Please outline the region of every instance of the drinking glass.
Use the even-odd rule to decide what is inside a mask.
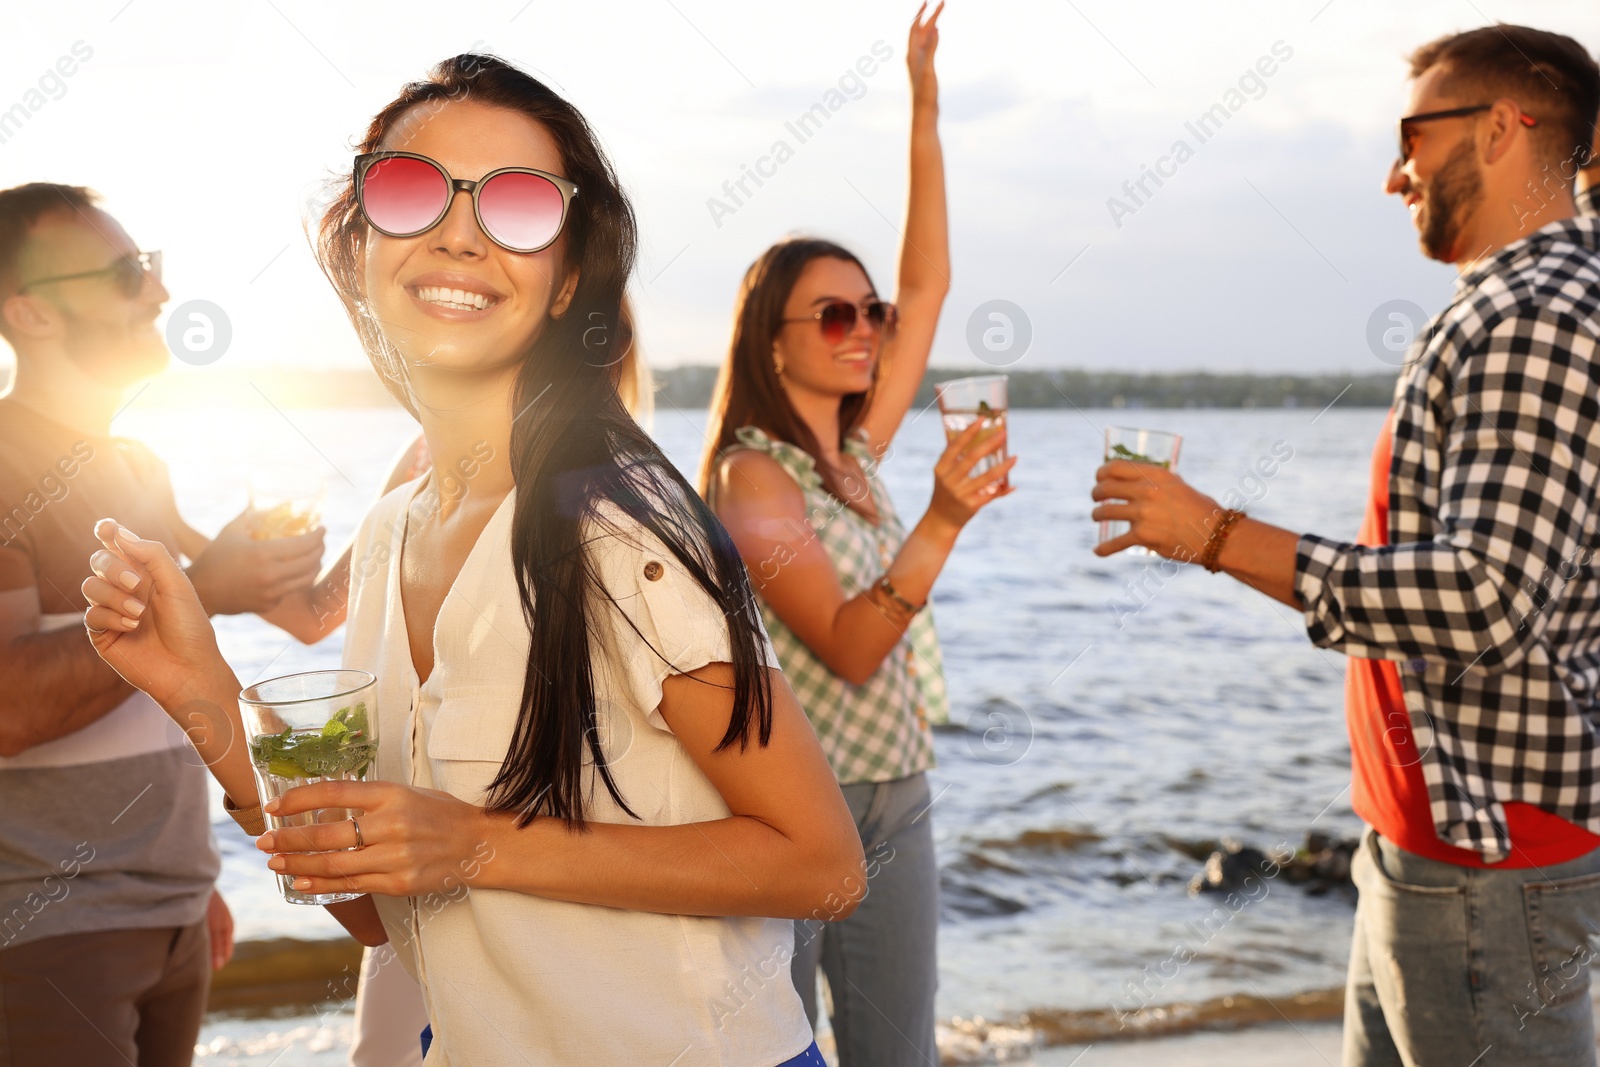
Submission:
[[[327,487],[325,478],[289,472],[253,475],[249,480],[249,513],[248,528],[251,539],[260,540],[296,536],[311,532],[320,522]]]
[[[1180,435],[1159,431],[1125,427],[1112,426],[1105,429],[1104,461],[1125,460],[1159,466],[1169,470],[1176,470],[1182,439]],[[1099,543],[1104,543],[1128,532],[1130,523],[1118,520],[1102,520],[1099,524]],[[1150,555],[1149,550],[1139,546],[1134,546],[1125,551],[1139,555]]]
[[[348,670],[323,670],[282,676],[249,686],[240,693],[241,714],[262,803],[281,795],[290,788],[326,780],[366,780],[373,775],[377,748],[376,678],[368,672]],[[271,829],[347,821],[359,809],[324,808],[290,816],[269,815]],[[360,893],[303,893],[292,888],[293,875],[277,875],[285,899],[292,903],[321,905],[356,899]]]
[[[979,430],[974,446],[980,444],[1005,427],[1008,407],[1008,378],[1004,375],[988,375],[949,380],[935,384],[936,394],[948,443],[952,441],[976,421],[981,421],[983,428]],[[1007,457],[1007,449],[1003,447],[976,464],[971,473],[975,476],[1004,462]],[[1006,486],[1007,479],[1000,483],[1001,489]]]

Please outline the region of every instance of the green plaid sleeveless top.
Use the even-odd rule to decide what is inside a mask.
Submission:
[[[841,784],[889,781],[927,770],[936,764],[929,725],[948,721],[948,704],[942,658],[930,605],[916,615],[905,635],[865,684],[854,686],[834,673],[761,601],[762,616],[786,677],[809,718]],[[738,445],[768,454],[796,481],[804,495],[808,525],[831,561],[847,597],[863,593],[887,570],[905,539],[905,531],[878,476],[877,464],[862,439],[848,440],[844,450],[857,459],[866,477],[881,521],[876,526],[827,491],[810,455],[791,443],[776,441],[754,426],[736,430]]]

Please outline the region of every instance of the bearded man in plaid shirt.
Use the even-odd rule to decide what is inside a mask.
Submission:
[[[1137,544],[1229,574],[1303,612],[1312,642],[1351,655],[1346,697],[1352,752],[1352,807],[1368,823],[1352,872],[1360,893],[1346,991],[1345,1064],[1353,1066],[1593,1064],[1596,1050],[1589,990],[1590,932],[1600,933],[1600,293],[1600,219],[1577,215],[1572,182],[1590,154],[1600,102],[1600,69],[1570,37],[1501,24],[1434,41],[1411,56],[1411,94],[1387,188],[1410,209],[1425,255],[1459,268],[1456,296],[1409,349],[1388,426],[1377,444],[1367,517],[1357,543],[1291,532],[1229,512],[1164,469],[1124,461],[1108,463],[1096,475],[1094,518],[1131,521],[1130,532],[1095,549],[1104,556]]]

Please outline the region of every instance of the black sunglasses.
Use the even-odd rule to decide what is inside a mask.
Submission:
[[[146,276],[156,282],[160,283],[162,271],[162,251],[148,251],[120,258],[109,266],[95,270],[35,279],[19,286],[17,290],[19,294],[34,286],[108,275],[112,275],[122,294],[129,298],[137,297],[142,290]]]
[[[1423,113],[1403,117],[1398,121],[1399,157],[1399,165],[1403,166],[1411,157],[1411,141],[1409,127],[1418,123],[1477,114],[1492,109],[1493,104],[1477,105]],[[1519,111],[1519,120],[1526,128],[1534,128],[1537,124],[1535,118]]]
[[[493,170],[476,181],[453,178],[442,165],[428,157],[407,152],[376,152],[356,156],[354,174],[356,199],[368,223],[379,232],[391,237],[408,238],[428,232],[446,216],[457,191],[470,193],[478,225],[492,241],[512,252],[534,253],[554,244],[579,187],[563,177],[530,168],[510,167]]]
[[[812,314],[801,318],[786,318],[781,320],[784,324],[817,321],[824,337],[830,344],[838,344],[854,330],[859,314],[864,317],[873,330],[892,336],[897,319],[897,308],[891,303],[880,300],[869,301],[859,308],[853,304],[843,300],[828,303]]]

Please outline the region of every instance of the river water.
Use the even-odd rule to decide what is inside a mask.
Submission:
[[[1233,489],[1263,520],[1352,538],[1361,519],[1370,451],[1384,414],[1336,407],[1328,411],[1060,410],[1011,413],[1016,492],[971,523],[936,588],[935,602],[952,700],[952,724],[938,731],[933,813],[944,884],[939,1008],[953,1057],[992,1060],[1041,1039],[1044,1029],[1115,1034],[1122,1014],[1141,1005],[1210,1005],[1225,1016],[1229,997],[1276,996],[1339,986],[1347,957],[1353,899],[1341,891],[1315,897],[1278,879],[1238,909],[1186,892],[1198,843],[1232,837],[1264,848],[1299,845],[1310,828],[1351,836],[1359,829],[1347,801],[1349,758],[1342,711],[1343,658],[1310,647],[1298,614],[1223,576],[1134,557],[1095,558],[1088,492],[1106,424],[1132,425],[1184,434],[1179,471],[1219,499]],[[274,469],[316,470],[327,476],[330,552],[351,535],[395,452],[416,430],[408,416],[389,410],[143,410],[136,404],[117,422],[118,432],[143,439],[168,461],[181,506],[192,525],[211,531],[242,509],[249,474]],[[262,862],[217,807],[214,819],[225,854],[223,884],[243,938],[335,936],[340,930],[322,912],[281,902]],[[243,680],[338,664],[339,636],[307,649],[252,617],[218,619],[223,648]],[[883,471],[908,526],[925,508],[942,436],[936,411],[907,422]],[[655,414],[654,432],[674,461],[691,472],[699,456],[704,414],[666,410]],[[228,1044],[228,1024],[212,1023],[206,1037]]]

